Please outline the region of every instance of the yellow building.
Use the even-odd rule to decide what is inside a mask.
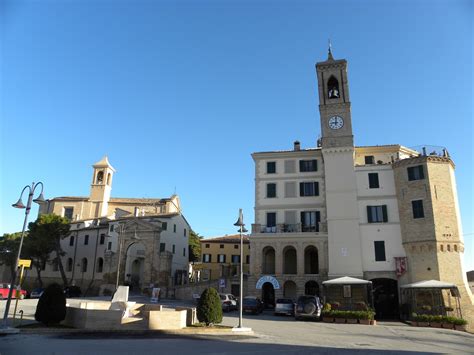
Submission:
[[[201,269],[201,279],[215,280],[221,278],[228,278],[239,274],[240,258],[240,234],[229,235],[201,240],[201,258],[202,264],[195,269]],[[243,235],[243,269],[244,273],[248,273],[250,260],[250,245],[248,235]]]

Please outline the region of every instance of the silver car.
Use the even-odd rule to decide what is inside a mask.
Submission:
[[[323,307],[318,296],[312,296],[306,295],[298,297],[297,303],[295,309],[295,319],[297,320],[304,319],[308,319],[319,320],[321,316],[322,307]]]
[[[288,315],[293,316],[294,314],[295,304],[293,300],[284,298],[282,299],[277,299],[276,302],[274,312],[275,315]]]

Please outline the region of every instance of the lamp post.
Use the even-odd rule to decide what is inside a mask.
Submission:
[[[43,183],[39,182],[37,183],[33,182],[31,186],[27,185],[23,188],[18,201],[14,204],[12,206],[16,208],[22,209],[26,208],[23,226],[15,265],[11,280],[9,292],[5,308],[4,316],[3,321],[3,328],[8,328],[8,318],[9,310],[13,293],[13,289],[16,281],[17,275],[17,269],[19,264],[23,242],[29,213],[30,213],[32,202],[38,203],[39,204],[45,202],[43,194]],[[27,205],[25,206],[22,201],[22,196],[26,189],[30,190],[29,191]],[[41,184],[41,193],[36,199],[32,199],[36,189]]]
[[[243,244],[242,233],[249,232],[245,229],[245,225],[243,222],[243,216],[242,209],[239,209],[239,216],[237,222],[233,225],[239,227],[240,241],[240,290],[239,313],[239,324],[237,328],[241,331],[243,329],[242,324],[243,302]]]

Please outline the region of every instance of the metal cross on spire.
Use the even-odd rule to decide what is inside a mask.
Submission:
[[[328,60],[334,60],[332,53],[332,47],[331,40],[329,37],[328,42]]]

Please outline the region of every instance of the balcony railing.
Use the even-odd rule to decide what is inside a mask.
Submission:
[[[308,232],[319,233],[327,233],[327,223],[319,222],[319,225],[304,225],[300,223],[294,224],[279,224],[270,227],[265,225],[257,224],[252,224],[252,233],[304,233]]]

